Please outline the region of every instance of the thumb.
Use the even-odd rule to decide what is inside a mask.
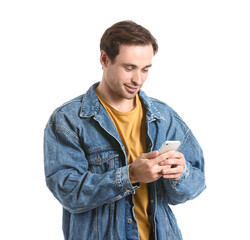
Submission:
[[[148,153],[144,153],[144,156],[142,156],[146,159],[150,159],[148,160],[156,158],[159,154],[159,151],[157,150],[155,151],[153,151]]]

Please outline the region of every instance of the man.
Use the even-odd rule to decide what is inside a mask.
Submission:
[[[45,131],[44,149],[45,153],[45,170],[47,186],[63,206],[63,231],[66,240],[115,239],[155,239],[159,240],[168,239],[182,239],[176,220],[168,204],[178,204],[194,198],[200,194],[205,188],[204,163],[202,151],[197,141],[190,130],[177,113],[165,104],[155,99],[147,97],[141,88],[147,78],[148,72],[152,64],[152,59],[158,48],[156,40],[148,30],[131,21],[124,21],[115,24],[105,31],[102,37],[100,46],[101,52],[100,60],[103,70],[102,82],[95,84],[83,95],[72,100],[55,110],[47,124]],[[162,154],[157,151],[165,140],[178,140],[182,143],[176,152],[172,150]]]

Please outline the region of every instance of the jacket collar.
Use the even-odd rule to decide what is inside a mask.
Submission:
[[[93,84],[86,93],[83,97],[81,106],[80,117],[86,118],[94,116],[98,114],[101,105],[96,94],[95,89],[99,84],[99,82]],[[153,102],[153,99],[149,98],[142,90],[140,90],[139,95],[146,109],[146,114],[147,120],[162,119],[164,120],[164,118],[157,108]]]

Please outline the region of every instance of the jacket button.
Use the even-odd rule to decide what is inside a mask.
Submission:
[[[127,223],[130,223],[128,224],[132,223],[132,219],[130,217],[128,220],[127,218]]]

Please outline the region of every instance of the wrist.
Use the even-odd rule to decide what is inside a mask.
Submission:
[[[131,184],[134,184],[138,182],[136,179],[136,175],[134,173],[134,167],[131,163],[131,165],[129,165],[129,177]]]

